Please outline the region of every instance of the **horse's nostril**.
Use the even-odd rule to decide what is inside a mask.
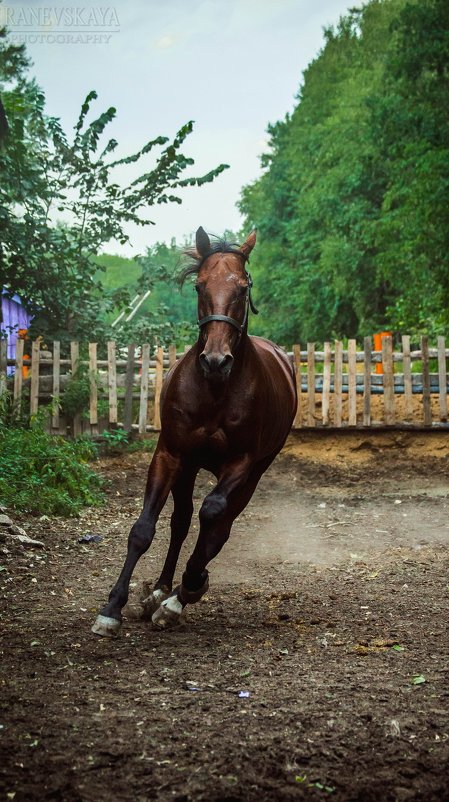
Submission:
[[[216,353],[218,354],[211,353],[207,354],[203,352],[200,355],[200,363],[204,372],[210,374],[212,373],[225,375],[230,372],[234,359],[232,354],[226,354]]]
[[[226,354],[224,357],[222,362],[220,366],[220,370],[223,372],[229,372],[232,366],[232,364],[234,360],[233,356],[230,354]]]

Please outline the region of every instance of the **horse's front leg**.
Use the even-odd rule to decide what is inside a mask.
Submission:
[[[154,455],[149,469],[143,509],[139,517],[131,529],[128,539],[128,549],[126,559],[118,580],[110,592],[108,602],[97,617],[92,629],[95,634],[108,637],[118,636],[122,621],[121,611],[128,599],[131,576],[138,561],[151,545],[155,532],[156,522],[179,472],[180,460],[174,457],[159,444]]]
[[[171,535],[169,547],[162,571],[150,594],[142,600],[142,618],[150,619],[163,601],[168,597],[172,590],[174,574],[182,545],[188,533],[193,512],[193,505],[192,496],[198,469],[194,467],[183,467],[172,489],[174,507],[171,519]]]
[[[161,605],[152,617],[153,623],[162,628],[173,625],[178,621],[184,607],[189,603],[196,603],[207,591],[209,587],[207,565],[220,551],[228,539],[233,522],[246,506],[253,494],[264,468],[260,466],[251,467],[246,459],[229,465],[214,489],[204,500],[199,514],[200,522],[200,530],[198,540],[194,550],[188,561],[181,583]]]

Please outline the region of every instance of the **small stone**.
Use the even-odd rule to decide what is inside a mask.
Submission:
[[[13,523],[11,519],[10,519],[8,515],[2,513],[1,515],[0,513],[0,526],[11,526]]]
[[[44,548],[45,544],[41,541],[31,539],[25,534],[15,534],[10,530],[3,533],[3,539],[7,539],[11,542],[19,543],[24,546],[39,548]],[[20,527],[16,527],[17,529]]]
[[[26,531],[21,527],[15,524],[12,524],[9,528],[9,532],[15,535],[19,535],[23,536],[28,537]]]

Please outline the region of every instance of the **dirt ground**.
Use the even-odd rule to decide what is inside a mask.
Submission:
[[[46,549],[29,551],[0,546],[2,617],[1,799],[73,802],[172,800],[179,802],[275,802],[279,800],[335,800],[347,802],[449,801],[449,663],[448,654],[449,550],[449,434],[439,433],[341,433],[292,434],[285,450],[261,482],[252,502],[236,523],[230,541],[212,565],[210,593],[198,604],[189,608],[184,625],[170,632],[153,631],[149,624],[133,617],[133,603],[118,641],[97,639],[89,629],[121,567],[127,534],[140,506],[148,457],[141,455],[103,459],[99,468],[109,482],[107,507],[87,511],[79,520],[15,518],[31,535],[44,541]],[[135,572],[134,599],[142,580],[156,578],[166,552],[170,507],[166,505],[154,544]],[[100,543],[80,544],[77,539],[87,532],[103,535]],[[195,537],[196,518],[179,566],[179,576]],[[204,474],[196,490],[197,505],[212,479]]]

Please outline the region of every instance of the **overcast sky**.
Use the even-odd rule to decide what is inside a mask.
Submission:
[[[117,107],[117,116],[107,133],[119,141],[121,155],[139,149],[145,141],[162,134],[172,137],[180,126],[190,119],[195,121],[194,131],[185,142],[184,153],[196,159],[193,174],[200,174],[225,161],[231,168],[208,186],[185,190],[183,204],[152,207],[149,216],[157,225],[132,230],[132,247],[110,243],[105,250],[131,255],[143,252],[148,244],[190,235],[200,225],[214,234],[241,227],[241,219],[236,206],[242,186],[260,176],[260,155],[266,148],[266,127],[292,111],[303,71],[323,45],[323,27],[336,23],[350,4],[347,0],[132,0],[107,6],[104,0],[71,6],[53,0],[53,4],[9,1],[3,4],[2,15],[9,14],[9,26],[16,38],[26,38],[28,51],[34,62],[33,72],[46,93],[48,113],[61,117],[66,131],[74,125],[81,103],[89,90],[95,89],[99,96],[94,109],[99,113],[110,105]],[[138,171],[146,171],[151,165],[150,158]],[[121,180],[136,177],[132,171]]]

